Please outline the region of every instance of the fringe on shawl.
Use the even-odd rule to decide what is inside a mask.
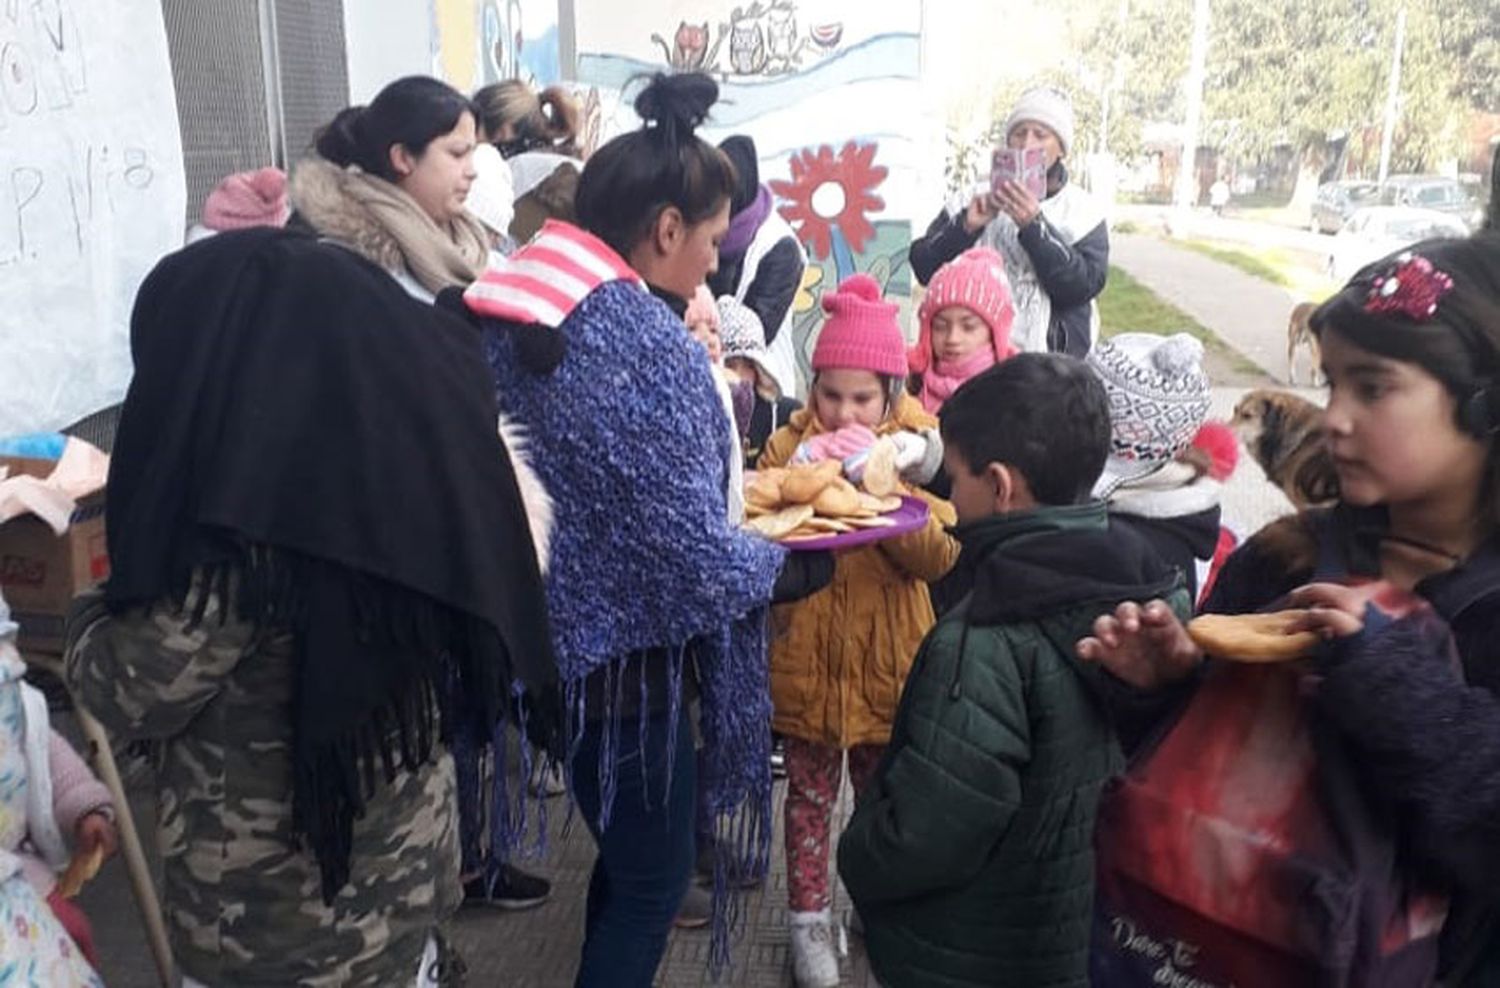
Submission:
[[[327,743],[309,747],[294,739],[292,821],[299,843],[310,847],[319,865],[323,900],[329,905],[349,879],[354,821],[380,784],[394,782],[398,771],[415,771],[433,760],[437,742],[462,745],[467,725],[489,724],[493,742],[504,743],[506,721],[516,722],[525,738],[530,702],[519,685],[509,686],[510,672],[480,659],[475,643],[479,635],[494,633],[475,619],[409,590],[330,563],[263,546],[216,538],[200,540],[190,555],[191,564],[176,567],[172,595],[196,627],[206,619],[211,600],[234,601],[238,616],[260,628],[287,628],[294,634],[298,670],[311,658],[302,652],[311,615],[308,601],[310,581],[318,578],[340,580],[351,591],[355,640],[400,651],[410,660],[380,703],[355,726]],[[524,829],[524,812],[495,821],[507,849]],[[496,796],[503,795],[505,772],[495,772]],[[359,655],[344,657],[350,672],[358,671]],[[481,813],[484,800],[474,799],[468,804]],[[464,824],[482,829],[482,819],[469,819]],[[228,619],[228,607],[220,607],[220,621]],[[530,746],[523,743],[528,768]]]
[[[698,782],[697,799],[705,803],[716,836],[709,974],[716,982],[731,965],[732,948],[744,931],[745,913],[730,876],[768,871],[772,832],[770,706],[767,664],[768,608],[759,608],[716,634],[667,650],[668,682],[665,781],[659,793],[645,789],[646,756],[638,758],[644,799],[669,803],[677,753],[676,739],[683,711],[683,677],[690,647],[699,669],[703,700],[700,725],[704,741],[706,773]],[[622,656],[603,664],[593,673],[603,677],[604,710],[596,711],[600,734],[598,766],[579,766],[574,761],[590,723],[585,676],[564,683],[570,743],[565,771],[570,794],[569,814],[574,810],[574,772],[596,770],[601,795],[597,829],[609,827],[619,782],[625,683],[631,656]],[[637,688],[640,712],[653,709],[643,661]],[[647,715],[639,718],[637,750],[643,752],[648,742]],[[506,772],[497,771],[495,817],[503,816],[504,796],[499,781]]]

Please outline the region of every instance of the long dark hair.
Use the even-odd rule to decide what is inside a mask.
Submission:
[[[1500,431],[1500,232],[1486,231],[1469,238],[1425,241],[1359,271],[1342,290],[1320,306],[1310,318],[1310,327],[1320,338],[1331,329],[1361,348],[1390,359],[1417,364],[1438,379],[1457,401],[1460,427],[1482,437]],[[1368,309],[1376,278],[1389,273],[1405,251],[1427,259],[1436,270],[1452,278],[1452,290],[1441,296],[1431,317],[1413,318],[1403,311],[1373,312]],[[1490,438],[1486,498],[1491,502],[1492,524],[1500,522],[1500,443]]]
[[[588,160],[578,186],[575,204],[579,224],[623,255],[643,240],[664,210],[675,206],[690,226],[715,214],[731,197],[735,187],[735,170],[725,154],[694,134],[718,97],[718,86],[711,77],[700,73],[668,75],[657,73],[637,97],[634,106],[645,125],[608,142]]]
[[[353,106],[342,111],[315,137],[314,148],[320,156],[340,166],[356,165],[364,171],[394,182],[398,178],[390,162],[390,148],[399,144],[415,157],[420,157],[433,140],[452,131],[466,112],[478,121],[480,112],[473,102],[447,84],[431,77],[409,76],[391,83],[382,89],[368,106]]]

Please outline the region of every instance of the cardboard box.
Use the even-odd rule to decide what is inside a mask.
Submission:
[[[0,588],[20,628],[18,646],[24,651],[60,652],[64,642],[64,620],[75,595],[105,580],[109,574],[105,526],[105,499],[103,489],[79,501],[67,532],[58,537],[45,522],[33,515],[20,516],[0,525]],[[49,476],[54,464],[47,460],[0,456],[0,467],[8,467],[10,476],[25,474],[41,477]]]

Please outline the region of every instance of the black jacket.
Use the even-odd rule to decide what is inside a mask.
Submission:
[[[1212,560],[1218,545],[1222,509],[1217,505],[1199,512],[1168,518],[1154,518],[1114,511],[1111,515],[1122,525],[1135,531],[1150,543],[1162,559],[1182,572],[1191,597],[1196,601],[1198,595],[1197,562]]]
[[[1052,303],[1051,320],[1048,330],[1048,350],[1083,357],[1091,347],[1092,300],[1102,292],[1107,277],[1109,249],[1107,224],[1102,221],[1075,243],[1069,243],[1045,217],[1041,215],[1019,231],[1019,239]],[[912,269],[919,282],[925,286],[938,269],[977,243],[983,231],[970,234],[964,227],[964,213],[951,217],[945,208],[931,223],[924,236],[913,241],[908,254]]]
[[[804,267],[801,252],[795,240],[785,236],[763,257],[751,283],[745,293],[742,303],[759,317],[769,347],[774,342],[799,289]],[[735,295],[743,273],[744,254],[732,257],[722,257],[717,272],[708,279],[708,286],[716,297]]]

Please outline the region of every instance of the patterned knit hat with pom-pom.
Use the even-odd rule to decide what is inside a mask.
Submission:
[[[1210,405],[1210,381],[1202,368],[1203,344],[1185,332],[1170,336],[1146,333],[1127,333],[1116,336],[1094,348],[1086,359],[1105,387],[1111,418],[1111,450],[1104,476],[1118,484],[1153,472],[1170,462],[1190,444],[1206,418]]]

